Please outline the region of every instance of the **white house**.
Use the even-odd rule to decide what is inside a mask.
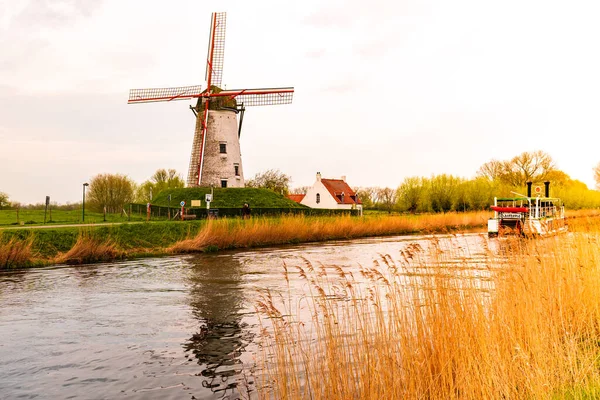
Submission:
[[[316,175],[316,180],[312,187],[308,189],[305,195],[288,195],[289,198],[299,203],[312,208],[333,209],[357,209],[362,210],[362,203],[356,194],[346,182],[346,177],[342,175],[342,179],[322,179],[319,171]]]

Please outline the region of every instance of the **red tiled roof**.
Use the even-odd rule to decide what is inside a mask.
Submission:
[[[349,186],[344,180],[338,179],[321,179],[321,181],[338,204],[362,204],[361,199],[356,197],[356,194]],[[342,203],[342,200],[342,192],[344,195],[344,199]],[[353,200],[357,199],[357,201]]]
[[[305,196],[305,194],[288,194],[286,197],[298,203],[300,203],[303,199]]]

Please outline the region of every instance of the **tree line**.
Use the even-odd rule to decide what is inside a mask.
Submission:
[[[600,207],[600,192],[588,188],[583,182],[573,179],[559,169],[550,155],[542,151],[522,153],[508,160],[492,160],[482,165],[477,171],[475,177],[469,179],[447,174],[434,175],[430,177],[407,177],[396,188],[384,187],[357,187],[355,190],[365,209],[371,209],[412,213],[487,210],[493,202],[493,197],[512,197],[516,195],[525,195],[526,182],[531,181],[535,185],[543,186],[544,181],[551,181],[551,195],[562,199],[568,208],[575,209]],[[151,202],[162,190],[185,187],[185,181],[174,169],[159,169],[146,181],[138,185],[124,174],[99,174],[92,178],[86,197],[86,202],[92,210],[113,213],[120,213],[127,204],[132,202],[143,203]],[[257,174],[246,182],[246,186],[270,189],[283,195],[290,193],[306,193],[308,187],[290,188],[292,180],[290,176],[274,168]],[[10,201],[7,194],[0,192],[0,209],[11,207],[43,207],[43,204],[24,206]],[[596,188],[600,188],[600,163],[593,168],[596,184]],[[67,209],[77,207],[79,203],[52,207]]]
[[[138,185],[125,174],[99,174],[90,179],[88,188],[86,192],[86,207],[93,211],[102,212],[106,209],[106,213],[119,213],[131,202],[144,203],[151,202],[152,198],[162,191],[169,188],[182,188],[186,185],[182,177],[173,169],[158,169],[149,179]],[[0,210],[4,208],[37,209],[45,208],[43,203],[24,205],[17,202],[10,202],[7,194],[0,192]],[[81,202],[61,205],[52,203],[52,208],[56,210],[70,210],[81,208]]]
[[[551,196],[561,198],[568,208],[575,209],[600,207],[600,192],[589,189],[585,183],[571,178],[564,172],[558,169],[555,162],[549,154],[539,151],[522,153],[508,160],[492,160],[484,164],[478,169],[474,178],[468,179],[448,174],[442,174],[429,177],[406,177],[397,188],[360,187],[355,189],[365,208],[382,210],[415,213],[424,212],[473,211],[489,209],[495,197],[513,197],[526,194],[526,182],[532,182],[534,186],[543,187],[543,182],[551,181]],[[594,169],[597,188],[600,187],[600,162]]]

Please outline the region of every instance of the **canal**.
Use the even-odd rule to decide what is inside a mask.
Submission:
[[[0,399],[60,398],[65,399],[239,399],[256,398],[257,377],[261,372],[255,367],[260,322],[255,310],[258,290],[285,291],[289,288],[282,274],[284,264],[291,267],[308,261],[315,264],[337,265],[348,271],[357,271],[360,266],[369,266],[384,253],[396,259],[406,246],[417,243],[425,248],[431,244],[433,238],[422,236],[402,236],[343,241],[202,255],[153,258],[107,264],[56,267],[0,273]],[[457,262],[468,259],[476,263],[484,259],[488,240],[479,234],[435,235],[436,246],[451,248]],[[300,297],[304,283],[291,269],[291,289]]]

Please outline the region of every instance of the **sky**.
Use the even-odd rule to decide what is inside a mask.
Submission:
[[[241,142],[245,179],[268,169],[277,169],[292,177],[292,187],[312,185],[317,171],[327,178],[346,176],[350,186],[398,186],[405,177],[447,173],[471,179],[486,161],[510,159],[524,151],[543,150],[552,156],[561,170],[593,187],[593,167],[600,162],[600,54],[598,50],[600,1],[507,0],[503,1],[460,0],[340,1],[323,0],[283,1],[254,1],[48,0],[0,0],[0,190],[14,200],[27,203],[43,202],[47,194],[58,203],[81,201],[82,184],[98,173],[122,173],[140,184],[160,168],[174,168],[186,177],[195,123],[189,101],[127,105],[128,91],[133,88],[205,85],[205,61],[211,12],[227,11],[227,25],[223,82],[227,89],[295,86],[293,104],[249,108],[245,114]]]

